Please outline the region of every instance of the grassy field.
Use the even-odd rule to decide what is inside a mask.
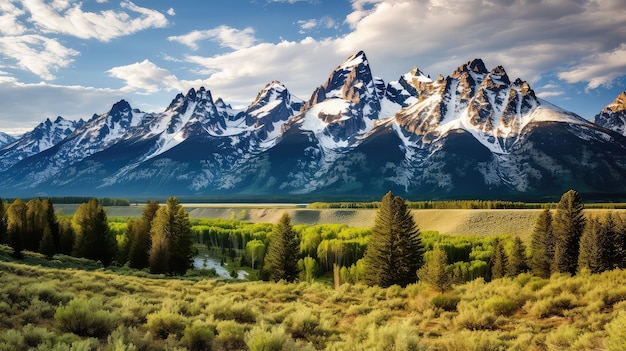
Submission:
[[[485,283],[482,279],[456,286],[444,295],[421,283],[402,288],[396,286],[385,289],[360,285],[343,285],[337,290],[323,283],[288,284],[255,282],[235,283],[217,279],[206,280],[199,278],[173,279],[120,269],[112,271],[90,266],[66,257],[57,257],[51,268],[31,264],[44,261],[43,257],[28,253],[26,263],[0,262],[0,350],[368,350],[624,350],[626,343],[626,271],[617,271],[573,277],[557,275],[544,279],[524,275]],[[0,247],[3,261],[6,257],[7,247]]]

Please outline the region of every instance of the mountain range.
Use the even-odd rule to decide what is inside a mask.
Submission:
[[[124,100],[115,103],[109,112],[94,115],[86,121],[47,120],[17,139],[0,134],[0,194],[5,197],[67,195],[131,197],[135,198],[175,196],[233,201],[304,200],[377,200],[388,190],[411,199],[489,198],[508,199],[553,199],[572,188],[592,198],[617,199],[626,194],[626,92],[622,94],[590,121],[538,98],[528,82],[518,79],[512,80],[501,65],[488,70],[479,58],[460,66],[447,77],[440,75],[433,79],[415,68],[388,84],[373,75],[366,54],[359,51],[342,62],[306,101],[295,97],[278,80],[267,84],[246,109],[235,109],[203,87],[177,95],[162,113],[147,113],[134,109]]]

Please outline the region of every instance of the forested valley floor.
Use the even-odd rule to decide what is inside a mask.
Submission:
[[[0,350],[399,350],[626,350],[626,214],[617,211],[585,212],[578,193],[569,190],[557,205],[535,210],[523,237],[506,232],[486,233],[481,228],[495,229],[507,219],[514,223],[518,217],[472,217],[479,234],[445,235],[435,231],[420,231],[406,202],[389,191],[375,210],[365,210],[375,217],[371,225],[354,227],[343,224],[292,224],[288,210],[275,223],[251,223],[245,220],[249,213],[240,209],[229,219],[192,218],[175,197],[165,204],[147,203],[140,217],[111,217],[95,198],[77,207],[76,214],[56,216],[51,200],[16,200],[4,210],[0,250]],[[218,277],[216,267],[239,279]],[[450,223],[456,212],[447,212]],[[446,221],[445,212],[436,221]]]

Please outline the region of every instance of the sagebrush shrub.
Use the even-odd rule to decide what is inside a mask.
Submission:
[[[161,310],[146,316],[147,320],[146,325],[149,330],[160,337],[165,339],[171,334],[179,335],[180,337],[186,326],[186,319],[182,315],[165,310]]]
[[[457,306],[460,301],[460,297],[454,295],[448,294],[441,294],[434,297],[431,301],[432,305],[436,308],[442,309],[443,311],[452,312],[457,310]]]
[[[57,308],[54,318],[60,330],[73,333],[80,336],[85,336],[101,338],[108,335],[116,324],[117,319],[111,312],[101,309],[102,302],[98,299],[75,298],[68,303],[68,305]]]

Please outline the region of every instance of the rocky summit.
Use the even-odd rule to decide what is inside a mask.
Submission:
[[[134,109],[124,100],[114,104],[109,112],[93,116],[86,121],[48,120],[20,138],[0,143],[0,194],[5,197],[63,195],[142,197],[180,196],[239,201],[374,200],[389,190],[410,199],[485,198],[551,200],[571,188],[596,199],[620,199],[626,195],[626,93],[622,94],[591,122],[538,98],[528,82],[510,77],[503,66],[488,69],[482,60],[476,59],[461,65],[447,77],[440,75],[433,80],[416,67],[388,84],[373,75],[366,54],[359,51],[340,64],[306,101],[296,97],[279,81],[269,82],[246,109],[237,110],[202,87],[176,96],[162,113],[145,113]]]

